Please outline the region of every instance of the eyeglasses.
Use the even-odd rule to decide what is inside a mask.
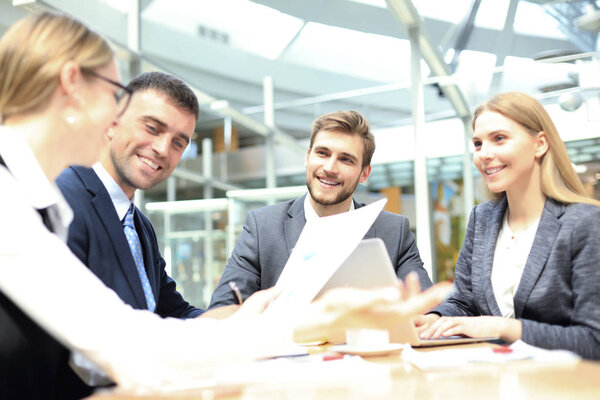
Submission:
[[[96,78],[100,79],[113,85],[120,89],[114,95],[115,99],[117,103],[117,117],[122,116],[128,106],[130,102],[133,91],[120,83],[113,80],[105,77],[97,73],[93,70],[86,68],[81,68],[82,73],[90,75]]]

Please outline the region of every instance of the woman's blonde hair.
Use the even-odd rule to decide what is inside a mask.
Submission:
[[[535,98],[520,92],[508,92],[497,95],[487,102],[481,105],[475,110],[472,121],[473,129],[479,116],[486,111],[496,112],[518,123],[533,135],[543,131],[547,137],[548,149],[541,159],[541,175],[540,179],[542,192],[547,196],[564,203],[587,203],[600,206],[600,202],[589,197],[574,169],[570,160],[565,146],[553,122],[544,107]],[[497,200],[503,197],[505,193],[493,193],[492,197]]]
[[[77,61],[82,68],[93,69],[104,66],[113,60],[114,54],[108,43],[97,33],[91,30],[82,23],[65,15],[46,12],[41,14],[31,15],[18,21],[9,28],[0,40],[0,121],[8,116],[32,111],[46,104],[50,95],[58,85],[60,69],[67,61]]]

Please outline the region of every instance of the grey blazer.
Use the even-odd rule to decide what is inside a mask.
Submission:
[[[219,283],[212,296],[209,308],[237,303],[228,285],[228,281],[235,281],[245,299],[254,292],[274,286],[278,279],[295,245],[306,222],[304,211],[305,195],[296,199],[251,211],[248,215],[245,224]],[[415,239],[409,228],[409,222],[406,217],[384,211],[378,217],[365,236],[365,238],[381,238],[384,242],[399,278],[403,279],[411,271],[417,271],[422,288],[429,288],[432,284],[424,268],[415,243]],[[365,205],[354,202],[356,209]]]
[[[545,204],[536,235],[514,298],[515,317],[522,321],[522,340],[533,345],[549,349],[565,349],[573,351],[586,358],[600,359],[600,207],[587,204],[563,204],[548,198]],[[475,207],[471,213],[465,239],[457,262],[455,274],[455,293],[433,311],[445,316],[456,316],[501,315],[492,289],[491,274],[496,243],[507,207],[506,198],[496,202],[487,202]]]

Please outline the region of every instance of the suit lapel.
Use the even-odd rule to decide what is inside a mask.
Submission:
[[[106,236],[103,240],[110,240],[115,252],[120,267],[129,284],[131,290],[134,295],[139,307],[146,308],[147,306],[140,279],[128,244],[124,233],[122,224],[119,219],[111,199],[103,184],[92,169],[74,167],[74,169],[81,178],[85,185],[87,190],[93,195],[91,203],[106,232]]]
[[[288,209],[287,213],[287,217],[284,222],[284,232],[289,256],[297,242],[302,231],[306,223],[306,220],[304,212],[304,200],[307,195],[303,195],[295,200]]]
[[[559,231],[561,225],[558,219],[564,211],[564,206],[553,201],[547,198],[545,205],[531,249],[518,287],[514,299],[514,305],[515,315],[518,319],[522,314],[523,310],[536,282],[544,269],[547,260]]]
[[[507,206],[507,201],[505,197],[495,205],[489,218],[484,217],[483,224],[487,224],[489,228],[485,230],[486,233],[484,242],[482,244],[485,248],[484,252],[483,263],[481,266],[481,274],[478,279],[479,283],[478,287],[482,289],[478,295],[484,297],[488,310],[484,310],[490,314],[499,316],[502,315],[495,297],[491,281],[491,276],[493,265],[495,249],[498,237],[503,221]]]

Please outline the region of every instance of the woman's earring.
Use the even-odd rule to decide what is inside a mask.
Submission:
[[[71,125],[73,125],[76,121],[76,117],[74,115],[70,115],[66,117],[66,122]]]

